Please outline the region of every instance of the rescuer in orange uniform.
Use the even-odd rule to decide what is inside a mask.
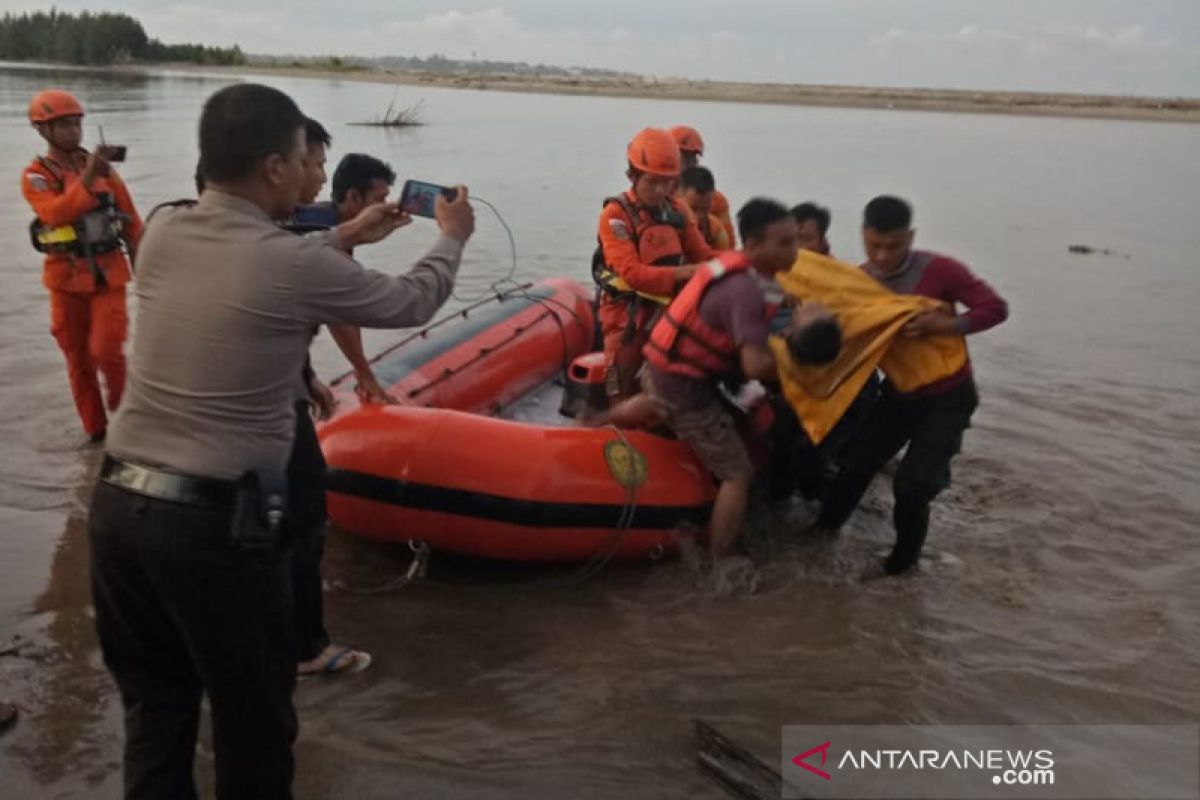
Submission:
[[[51,331],[66,358],[72,394],[86,434],[94,441],[103,440],[107,426],[107,411],[113,411],[120,402],[125,382],[126,366],[123,347],[127,332],[126,285],[131,278],[130,262],[143,225],[124,184],[109,163],[114,156],[124,156],[120,149],[102,145],[91,154],[81,147],[83,107],[70,93],[56,89],[38,93],[29,104],[29,120],[49,146],[46,155],[35,158],[22,173],[22,192],[37,216],[30,230],[33,247],[44,254],[43,283],[50,292]],[[103,376],[105,391],[102,399],[99,376]]]
[[[681,153],[683,172],[699,165],[699,160],[704,154],[704,141],[697,130],[687,126],[677,126],[670,129],[669,132],[679,148]],[[725,195],[718,189],[714,189],[711,204],[710,213],[718,218],[725,229],[731,246],[736,246],[737,242],[736,230],[731,217],[730,205]]]
[[[714,256],[692,216],[674,192],[681,166],[680,152],[669,132],[649,127],[633,138],[627,149],[628,172],[632,187],[621,195],[606,199],[599,221],[599,247],[593,262],[593,275],[601,290],[599,312],[607,372],[607,392],[610,398],[625,398],[637,392],[636,375],[643,361],[642,350],[656,316],[693,274],[697,264]]]

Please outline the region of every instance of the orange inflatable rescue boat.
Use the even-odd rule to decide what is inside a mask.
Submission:
[[[319,431],[329,468],[328,505],[331,521],[345,531],[369,538],[400,541],[422,540],[433,549],[488,558],[527,561],[635,560],[667,554],[707,519],[714,491],[713,480],[684,444],[641,431],[581,427],[552,408],[545,423],[504,418],[562,391],[555,380],[566,372],[567,387],[602,389],[600,355],[588,355],[594,328],[590,293],[574,281],[553,279],[498,294],[412,336],[378,356],[372,364],[380,383],[402,402],[396,406],[359,405],[352,392],[339,391],[342,410]]]

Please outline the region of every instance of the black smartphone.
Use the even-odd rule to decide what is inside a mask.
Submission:
[[[407,180],[403,187],[399,202],[399,206],[402,211],[413,215],[433,218],[437,195],[445,197],[449,201],[453,201],[458,193],[456,189],[416,180]]]
[[[110,162],[124,162],[127,152],[127,146],[123,145],[104,145],[107,153],[107,160]]]

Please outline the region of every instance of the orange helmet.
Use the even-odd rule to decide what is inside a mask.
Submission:
[[[693,128],[686,126],[677,126],[670,129],[669,132],[681,151],[688,152],[692,152],[702,156],[704,151],[704,143],[702,138],[698,131]]]
[[[681,158],[679,149],[670,134],[665,130],[654,128],[646,128],[637,134],[630,143],[627,149],[627,158],[630,165],[641,172],[666,177],[677,177],[681,169]]]
[[[83,107],[73,95],[63,90],[45,90],[34,96],[30,103],[29,110],[29,118],[31,123],[35,124],[49,122],[60,118],[84,115]]]

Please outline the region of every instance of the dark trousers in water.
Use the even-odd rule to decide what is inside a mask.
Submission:
[[[863,425],[878,397],[880,382],[873,374],[846,412],[818,447],[814,445],[791,407],[781,393],[772,394],[771,400],[775,418],[770,435],[771,448],[768,469],[768,498],[774,500],[785,499],[798,490],[807,500],[821,496],[827,483],[840,470],[845,449]]]
[[[288,467],[289,501],[288,535],[293,544],[292,575],[298,661],[308,661],[317,657],[331,642],[324,626],[322,582],[320,565],[323,554],[327,514],[325,499],[325,480],[327,466],[322,453],[307,402],[297,405],[297,419],[295,439]]]
[[[282,546],[266,553],[241,552],[228,545],[231,511],[152,499],[102,482],[96,487],[89,522],[92,585],[97,627],[104,660],[117,682],[125,711],[125,796],[126,800],[196,799],[192,768],[203,693],[210,699],[216,772],[216,796],[221,800],[288,800],[294,767],[291,747],[298,729],[291,697],[296,677],[288,553]]]
[[[879,470],[907,444],[907,450],[896,474],[893,486],[895,501],[893,516],[897,535],[896,544],[885,565],[888,572],[894,574],[905,571],[917,563],[928,531],[930,504],[939,493],[951,484],[951,459],[960,451],[963,437],[978,402],[974,382],[969,379],[965,383],[941,394],[925,397],[905,397],[885,383],[878,401],[862,428],[848,446],[843,467],[827,492],[818,525],[835,529],[846,522]]]

